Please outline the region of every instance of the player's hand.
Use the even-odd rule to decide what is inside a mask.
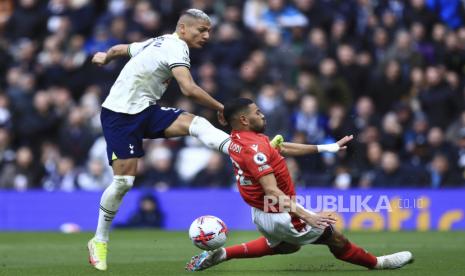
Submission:
[[[336,218],[333,213],[329,213],[323,212],[322,213],[316,214],[312,214],[304,218],[305,222],[311,226],[315,228],[322,229],[324,229],[332,224],[336,223],[337,222]]]
[[[108,63],[107,57],[107,53],[103,52],[98,52],[96,53],[95,53],[92,59],[92,63],[93,63],[99,66],[102,66]]]
[[[224,117],[223,111],[218,110],[217,113],[217,117],[219,122],[222,126],[226,126],[227,124],[227,123]]]
[[[336,143],[339,147],[339,150],[344,150],[348,147],[345,145],[353,139],[353,135],[348,135],[350,136],[344,136],[343,138],[336,142]]]

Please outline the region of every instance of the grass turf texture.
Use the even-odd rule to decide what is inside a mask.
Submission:
[[[465,232],[443,232],[353,233],[345,233],[349,239],[373,253],[379,255],[404,250],[411,250],[415,258],[414,263],[395,271],[373,271],[336,260],[325,246],[305,246],[296,254],[271,256],[254,259],[233,260],[222,264],[203,272],[184,272],[184,266],[191,256],[201,251],[191,244],[187,232],[168,232],[148,230],[144,231],[113,231],[109,248],[109,269],[106,273],[95,271],[87,262],[87,253],[86,244],[92,233],[69,234],[51,233],[0,233],[0,275],[122,275],[242,275],[326,275],[368,275],[368,273],[398,275],[464,275],[465,265],[463,258],[465,254]],[[227,246],[257,238],[258,232],[233,232],[229,234]]]

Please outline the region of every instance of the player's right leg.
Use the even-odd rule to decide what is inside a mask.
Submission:
[[[137,159],[143,155],[142,143],[143,129],[139,126],[143,126],[147,116],[148,111],[133,115],[123,114],[102,108],[101,118],[103,131],[107,145],[107,153],[110,165],[112,165],[114,175],[112,183],[107,187],[103,193],[100,201],[98,223],[95,235],[88,243],[89,255],[89,261],[92,266],[99,270],[107,270],[107,244],[109,240],[109,234],[112,222],[118,210],[124,195],[132,188],[137,170]]]
[[[359,265],[372,269],[394,269],[399,268],[413,261],[413,257],[410,251],[404,251],[388,255],[377,257],[369,253],[362,248],[349,241],[343,234],[329,228],[332,232],[332,235],[318,243],[327,245],[334,256],[340,260]]]
[[[107,244],[109,240],[109,234],[112,222],[118,210],[124,196],[131,188],[133,185],[137,168],[137,158],[128,159],[114,160],[112,165],[114,173],[113,182],[107,187],[102,195],[100,202],[98,223],[95,235],[88,243],[89,255],[89,263],[97,269],[100,270],[107,270]]]

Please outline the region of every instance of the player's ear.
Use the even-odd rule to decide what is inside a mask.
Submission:
[[[240,115],[239,118],[240,123],[243,125],[249,125],[249,121],[247,117],[244,115]]]
[[[180,33],[184,35],[186,32],[186,25],[184,22],[179,24],[179,29]]]

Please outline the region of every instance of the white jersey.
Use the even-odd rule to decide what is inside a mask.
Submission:
[[[190,68],[189,50],[187,44],[179,38],[177,34],[170,34],[154,38],[149,39],[143,42],[138,42],[130,44],[128,48],[128,53],[131,58],[126,64],[118,76],[102,106],[113,111],[128,114],[135,114],[156,103],[164,93],[173,75],[171,69],[178,66],[183,66]]]

